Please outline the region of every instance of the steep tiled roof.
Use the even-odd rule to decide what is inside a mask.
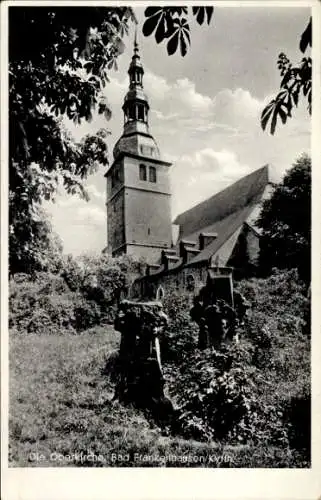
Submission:
[[[265,166],[242,178],[230,186],[201,203],[181,214],[175,219],[174,224],[180,225],[179,235],[179,239],[185,238],[194,239],[190,236],[195,233],[199,234],[204,228],[208,232],[218,232],[218,237],[220,240],[223,236],[215,226],[214,228],[214,223],[217,223],[235,213],[241,213],[242,209],[258,202],[261,197],[268,182],[268,165]]]
[[[214,231],[218,233],[218,236],[197,255],[189,261],[188,265],[192,265],[201,262],[206,261],[219,250],[219,249],[233,234],[244,222],[254,208],[254,204],[252,204],[238,210],[221,220],[215,223],[208,228],[210,231]]]

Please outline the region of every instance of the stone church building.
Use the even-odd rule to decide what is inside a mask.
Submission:
[[[146,262],[144,275],[134,282],[131,292],[131,296],[146,296],[159,298],[170,289],[184,289],[196,292],[205,282],[208,269],[215,268],[218,273],[230,273],[232,268],[235,275],[241,276],[253,272],[257,264],[260,241],[260,234],[254,223],[259,213],[262,200],[269,195],[270,187],[267,164],[239,180],[227,188],[179,215],[172,224],[171,216],[170,163],[162,160],[158,146],[149,129],[149,103],[143,88],[143,80],[144,70],[141,62],[137,43],[135,41],[133,57],[128,71],[129,77],[129,89],[125,97],[123,106],[124,118],[123,133],[115,145],[113,152],[114,161],[105,175],[107,182],[107,203],[108,245],[106,249],[113,256],[127,254],[138,260]]]

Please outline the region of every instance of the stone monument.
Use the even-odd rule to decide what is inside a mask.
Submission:
[[[161,302],[157,301],[149,302],[138,302],[123,300],[120,304],[114,326],[121,334],[119,353],[119,376],[115,392],[115,398],[125,403],[130,403],[140,408],[150,410],[155,419],[164,421],[170,418],[173,413],[173,408],[170,400],[164,396],[164,380],[161,361],[161,344],[160,339],[168,323],[168,318],[163,311]]]

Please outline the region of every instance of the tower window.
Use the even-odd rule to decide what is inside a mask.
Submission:
[[[139,105],[138,108],[138,120],[144,121],[144,107],[143,105]]]
[[[143,181],[146,181],[147,179],[147,175],[146,166],[141,164],[140,166],[139,164],[139,179]]]
[[[151,166],[149,168],[149,181],[155,183],[156,183],[156,168]]]
[[[135,108],[132,106],[130,106],[128,110],[128,117],[129,121],[134,120],[136,119],[135,114]]]

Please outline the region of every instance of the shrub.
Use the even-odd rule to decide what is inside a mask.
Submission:
[[[26,331],[30,333],[49,334],[61,334],[67,332],[74,333],[79,332],[99,323],[101,316],[100,309],[96,302],[87,300],[83,296],[80,292],[74,292],[70,290],[63,278],[49,273],[38,273],[35,279],[25,279],[17,274],[10,282],[9,309],[10,314],[9,321],[10,328],[22,332]]]
[[[311,399],[309,394],[292,396],[286,408],[285,417],[289,427],[288,433],[290,446],[297,450],[304,452],[308,460],[310,459],[311,428]]]
[[[78,331],[83,331],[96,325],[99,324],[101,317],[101,311],[99,305],[94,301],[86,301],[81,297],[79,301],[74,305],[75,329]]]
[[[310,391],[310,341],[306,331],[306,311],[309,305],[305,286],[298,278],[296,271],[279,272],[267,279],[254,279],[239,282],[237,286],[251,304],[245,323],[239,330],[240,342],[221,346],[219,352],[209,349],[200,351],[197,347],[197,326],[190,321],[189,314],[190,304],[188,298],[167,297],[165,303],[171,322],[167,337],[170,341],[165,358],[165,377],[168,382],[170,395],[180,409],[180,425],[178,431],[186,437],[205,440],[219,439],[227,442],[279,444],[286,447],[289,443],[300,451],[308,442],[309,427],[301,422],[299,414],[305,423],[308,418],[307,407]]]
[[[188,295],[181,295],[173,293],[165,298],[163,302],[164,310],[169,318],[169,325],[161,341],[161,346],[162,358],[164,362],[173,362],[178,363],[187,358],[195,349],[197,345],[198,331],[197,325],[191,321],[189,312],[190,308],[190,301]]]
[[[59,274],[54,274],[47,272],[38,272],[32,276],[21,273],[16,274],[10,281],[9,312],[10,310],[9,326],[13,329],[36,333],[49,333],[80,332],[99,324],[113,323],[121,293],[125,293],[133,278],[139,271],[139,264],[131,261],[128,257],[113,259],[107,256],[83,256],[76,261],[72,256],[66,256]]]
[[[197,349],[188,361],[184,362],[181,367],[176,388],[178,392],[178,400],[181,410],[181,419],[183,434],[192,437],[197,438],[222,440],[233,436],[233,430],[250,410],[253,402],[253,370],[248,363],[251,358],[251,346],[240,344],[236,349],[231,344],[218,351],[209,349],[201,351]]]
[[[57,333],[56,325],[53,324],[51,318],[45,310],[41,309],[36,309],[33,313],[27,325],[26,329],[28,333],[51,334]]]

